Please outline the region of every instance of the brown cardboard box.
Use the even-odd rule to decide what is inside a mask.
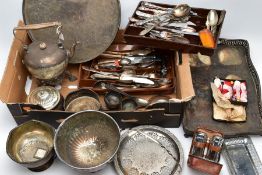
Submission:
[[[27,83],[27,80],[30,76],[22,62],[23,54],[24,54],[23,45],[18,39],[14,39],[12,44],[4,74],[2,80],[0,90],[0,98],[2,102],[6,103],[16,122],[20,124],[31,119],[35,119],[47,122],[55,127],[59,125],[62,120],[72,114],[68,112],[51,110],[51,111],[42,110],[41,106],[26,103],[27,94],[25,91],[25,87]],[[142,124],[154,124],[166,127],[179,127],[183,110],[183,104],[194,96],[194,91],[192,83],[191,74],[188,59],[188,55],[184,54],[183,57],[183,64],[181,65],[176,64],[175,70],[176,74],[176,91],[171,95],[174,97],[169,103],[163,104],[158,108],[154,109],[150,109],[138,110],[133,112],[117,111],[112,111],[106,113],[110,114],[115,119],[122,128],[130,127]],[[67,80],[63,80],[60,92],[64,97],[78,86],[79,81],[71,82]],[[31,43],[25,31],[18,31],[16,35],[19,38],[25,43]],[[79,65],[70,65],[68,68],[72,74],[78,77]],[[33,78],[30,91],[37,87],[36,81]],[[121,35],[117,35],[116,40],[122,39]],[[22,25],[21,20],[18,25]]]

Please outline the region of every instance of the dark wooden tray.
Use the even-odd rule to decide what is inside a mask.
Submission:
[[[217,49],[211,59],[212,64],[208,66],[200,62],[195,66],[191,66],[192,77],[194,89],[195,89],[196,97],[186,105],[184,113],[183,126],[186,136],[192,136],[193,132],[196,128],[201,126],[206,128],[218,130],[224,133],[225,137],[234,137],[238,135],[262,135],[262,120],[261,95],[259,78],[250,58],[249,45],[246,40],[231,40],[221,39]],[[212,95],[210,87],[210,84],[216,76],[222,78],[226,78],[229,73],[240,77],[241,79],[246,80],[248,88],[248,103],[246,108],[247,116],[247,121],[243,123],[230,123],[212,120],[213,111],[212,102]],[[222,65],[219,60],[226,60],[228,57],[232,63],[232,61],[239,64],[235,65]]]
[[[189,35],[185,35],[186,38],[190,40],[190,44],[186,44],[160,39],[154,39],[149,37],[141,36],[138,34],[145,28],[139,27],[135,27],[130,25],[131,23],[129,22],[126,28],[124,35],[125,40],[130,44],[144,45],[145,46],[149,47],[166,49],[175,50],[179,50],[185,53],[197,53],[199,52],[205,55],[213,55],[215,48],[207,48],[202,46],[199,36]],[[207,28],[205,27],[206,19],[207,15],[211,9],[196,8],[192,8],[192,11],[197,13],[200,17],[195,16],[191,17],[191,21],[195,23],[197,25],[196,28],[198,33],[201,29]],[[220,34],[223,23],[223,20],[219,26],[218,24],[217,30],[214,37],[215,39],[216,45]],[[173,8],[176,6],[174,5],[162,4],[158,3],[152,3],[163,7]],[[227,12],[223,10],[216,10],[219,16],[223,13],[225,14]],[[141,1],[138,5],[137,9],[135,10],[136,11],[143,1]],[[136,15],[134,11],[134,13],[132,17],[136,17]]]
[[[160,87],[149,87],[129,88],[123,88],[122,90],[128,93],[140,95],[141,94],[160,94],[158,93],[165,94],[171,94],[174,92],[176,85],[176,77],[174,68],[175,66],[174,60],[175,54],[173,51],[171,51],[165,50],[167,51],[162,51],[162,55],[164,55],[168,57],[166,58],[162,58],[166,60],[166,64],[168,72],[166,77],[164,78],[168,78],[171,82],[168,85]],[[94,66],[97,62],[96,59],[92,61],[91,65],[88,63],[81,64],[79,68],[79,87],[87,87],[100,94],[104,94],[107,90],[106,89],[96,88],[94,86],[97,82],[102,81],[93,79],[90,76],[94,73],[85,70],[81,67],[84,66],[90,67],[95,70]],[[142,73],[140,74],[147,72],[155,72],[160,71],[156,68],[152,70],[142,69],[138,69],[135,71]],[[115,81],[113,80],[106,80],[106,81],[111,83],[115,83]],[[155,51],[157,54],[161,53],[161,51]],[[100,71],[102,70],[98,70],[96,71]]]
[[[150,54],[156,55],[165,60],[165,62],[167,70],[167,75],[163,78],[167,78],[171,80],[172,81],[165,86],[159,87],[127,88],[123,88],[122,90],[130,94],[141,95],[141,94],[145,95],[160,94],[173,94],[176,88],[176,83],[175,62],[176,52],[172,51],[173,50],[161,49],[153,49],[153,52]],[[107,90],[99,88],[94,88],[95,83],[99,81],[100,80],[95,80],[90,77],[92,74],[91,72],[83,70],[81,66],[86,66],[95,69],[93,66],[97,64],[97,59],[99,59],[101,56],[96,57],[98,58],[91,61],[84,63],[81,64],[79,68],[79,82],[78,87],[87,87],[100,94],[104,94]],[[143,50],[144,49],[149,47],[138,45],[132,45],[126,42],[123,37],[123,32],[121,29],[116,36],[115,40],[107,50],[108,51],[127,51],[139,49]],[[159,72],[158,67],[152,70],[147,70],[150,72]],[[143,69],[139,70],[138,69],[136,71],[141,73],[148,72],[144,70]],[[114,83],[114,81],[108,80],[106,81],[113,83]],[[96,69],[98,71],[104,71],[102,70],[98,70]]]

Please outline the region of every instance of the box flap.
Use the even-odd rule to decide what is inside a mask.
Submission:
[[[9,54],[7,63],[2,79],[0,87],[0,99],[2,102],[9,103],[15,102],[15,103],[24,101],[26,97],[25,89],[24,89],[26,82],[28,74],[28,73],[25,67],[22,62],[22,58],[21,58],[24,53],[23,47],[23,43],[17,39],[14,38]],[[26,45],[29,41],[26,31],[21,30],[16,32],[16,38],[18,38],[24,42]],[[23,21],[19,21],[18,25],[23,25]]]
[[[193,86],[191,73],[189,61],[189,54],[182,54],[182,64],[180,64],[178,63],[178,59],[176,59],[176,67],[177,83],[178,85],[176,91],[177,89],[177,94],[179,99],[172,99],[173,101],[178,102],[185,102],[190,100],[195,96],[195,92]],[[178,58],[177,56],[176,58]]]

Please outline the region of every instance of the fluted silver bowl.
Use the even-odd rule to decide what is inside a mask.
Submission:
[[[54,143],[56,153],[60,160],[69,166],[77,170],[87,172],[94,172],[99,170],[103,168],[114,156],[118,149],[120,140],[120,132],[119,128],[117,124],[112,117],[105,113],[97,111],[87,110],[89,111],[83,111],[72,115],[64,121],[60,125],[57,130]]]

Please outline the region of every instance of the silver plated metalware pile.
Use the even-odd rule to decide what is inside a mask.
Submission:
[[[182,173],[184,157],[183,148],[178,138],[166,129],[151,125],[144,125],[121,131],[116,121],[106,112],[116,110],[120,113],[155,109],[158,104],[165,103],[169,105],[174,98],[164,93],[152,93],[150,98],[142,93],[151,88],[168,88],[175,83],[175,69],[169,70],[175,65],[173,56],[171,66],[167,62],[167,57],[158,54],[155,49],[149,48],[120,51],[115,51],[106,50],[113,42],[119,29],[121,12],[119,0],[102,0],[98,1],[88,0],[23,0],[23,8],[24,26],[15,27],[13,32],[17,40],[23,40],[16,37],[16,30],[26,30],[32,42],[28,44],[22,43],[24,47],[24,56],[22,62],[32,77],[38,80],[38,84],[34,85],[30,93],[27,97],[27,101],[30,105],[20,110],[26,113],[31,110],[31,106],[37,106],[46,112],[62,112],[70,116],[62,121],[57,130],[46,123],[34,120],[22,124],[10,131],[6,144],[6,152],[13,161],[33,171],[42,171],[50,167],[56,155],[66,165],[80,172],[86,173],[99,171],[113,160],[116,171],[119,175],[178,175]],[[191,44],[190,37],[200,37],[196,42],[204,45],[199,32],[208,29],[213,38],[217,33],[218,27],[224,20],[225,12],[218,12],[212,8],[207,15],[198,14],[187,4],[178,4],[172,8],[145,1],[136,9],[134,17],[129,18],[130,26],[140,28],[139,36],[178,42],[184,44]],[[220,150],[224,142],[224,154],[229,165],[231,174],[248,174],[261,175],[262,165],[250,138],[235,138],[224,140],[222,136],[216,136],[209,138],[204,133],[197,133],[193,138],[193,142],[197,144],[191,148],[190,154],[218,164],[220,157]],[[76,88],[72,90],[68,85],[65,100],[59,91],[66,76],[71,81],[77,80],[68,70],[68,64],[79,64],[79,71],[84,71],[94,83],[91,85],[95,89],[106,89],[104,93],[99,94],[89,88]],[[211,58],[200,54],[196,55],[204,65],[211,65]],[[126,93],[125,89],[140,89],[145,90],[138,96]],[[223,65],[232,60],[229,54],[223,54]],[[205,21],[204,26],[199,26],[192,18],[200,18]],[[86,67],[96,57],[95,65]],[[178,59],[182,58],[182,51],[178,50]],[[219,148],[219,153],[213,151]],[[177,89],[171,89],[172,93]],[[193,57],[191,62],[195,62]]]

